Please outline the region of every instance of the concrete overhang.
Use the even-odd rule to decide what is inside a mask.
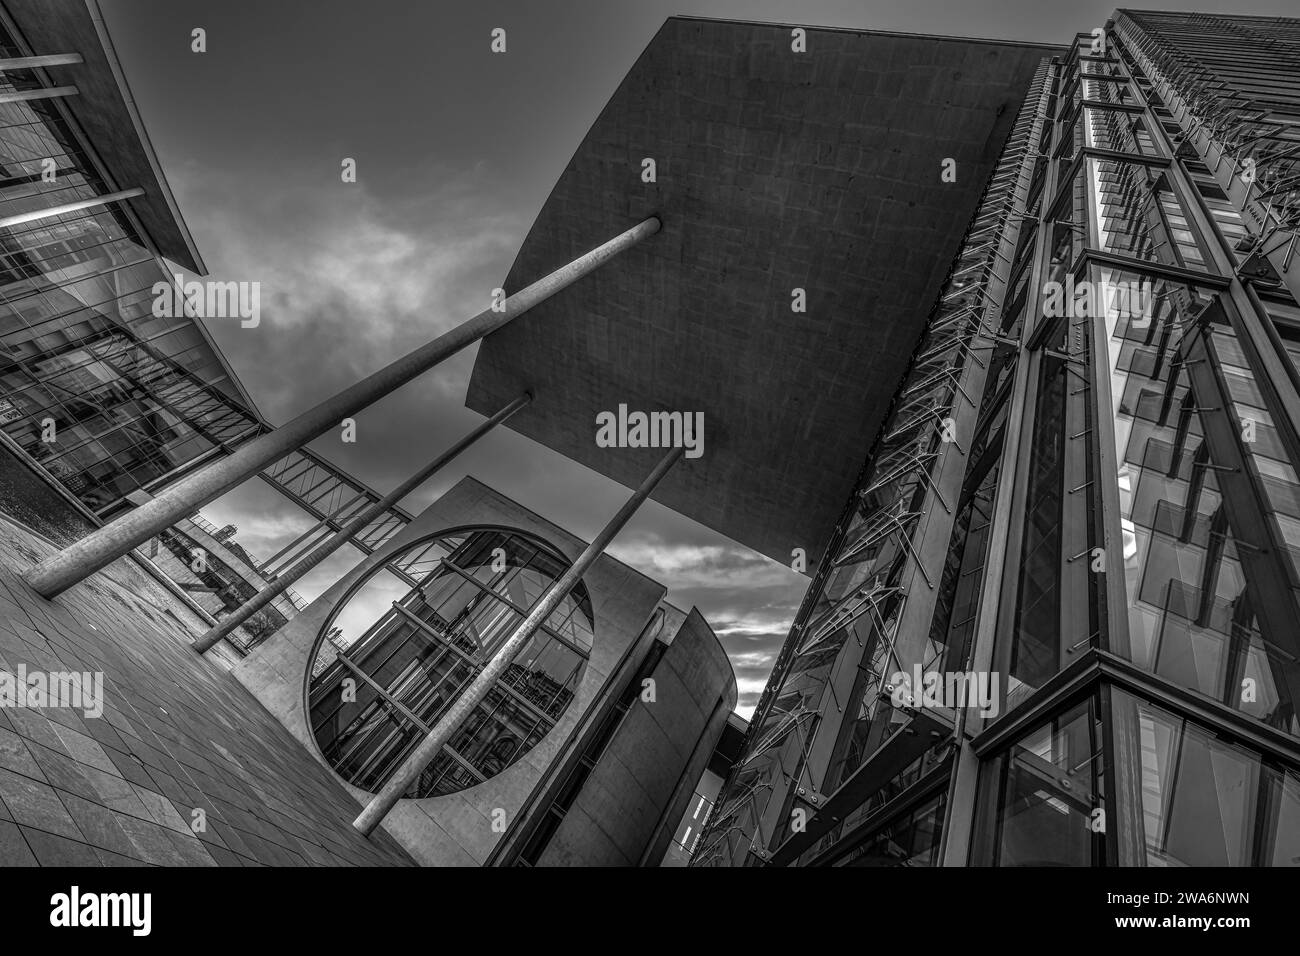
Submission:
[[[705,412],[704,457],[681,461],[657,489],[655,500],[785,564],[802,547],[813,569],[855,481],[1040,60],[1062,52],[1060,47],[808,28],[806,53],[793,53],[791,26],[673,18],[658,31],[590,129],[535,220],[504,284],[512,292],[652,214],[662,217],[663,230],[483,341],[465,403],[488,415],[529,387],[539,400],[510,419],[507,426],[629,487],[636,487],[660,455],[655,450],[596,447],[596,415],[618,409]],[[642,182],[643,158],[655,159],[657,182]],[[792,289],[806,290],[807,311],[792,311]],[[956,160],[956,183],[941,182],[943,161]]]
[[[157,253],[192,271],[205,275],[207,270],[177,206],[140,117],[96,0],[1,0],[17,31],[17,39],[28,47],[26,55],[79,53],[83,63],[47,67],[50,85],[75,85],[79,93],[58,100],[87,140],[88,151],[103,167],[97,171],[105,178],[111,191],[141,187],[145,194],[125,202]]]

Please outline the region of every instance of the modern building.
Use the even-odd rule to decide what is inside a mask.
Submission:
[[[525,385],[547,396],[508,425],[630,486],[643,465],[591,441],[590,423],[605,408],[704,409],[712,438],[707,454],[666,477],[655,498],[780,561],[807,559],[812,581],[694,857],[693,865],[1294,865],[1300,858],[1300,726],[1296,718],[1300,424],[1296,243],[1300,21],[1122,11],[1062,48],[673,18],[653,40],[581,144],[525,242],[506,287],[512,288],[622,223],[656,213],[664,233],[484,340],[467,403],[485,412]],[[642,156],[656,159],[657,182],[636,182]]]
[[[4,445],[12,546],[0,578],[21,608],[44,608],[75,646],[100,646],[71,616],[134,608],[148,617],[159,674],[121,669],[123,683],[168,702],[192,742],[210,738],[243,783],[284,762],[312,788],[307,811],[285,796],[249,829],[274,833],[290,810],[319,858],[449,865],[1268,866],[1300,863],[1300,631],[1300,486],[1299,20],[1127,11],[1059,46],[672,17],[657,33],[578,146],[504,280],[510,299],[279,429],[270,430],[195,324],[155,321],[129,286],[105,285],[122,266],[157,278],[160,254],[201,271],[153,160],[94,5],[5,1],[8,129],[34,128],[68,158],[51,185],[35,145],[14,154],[0,227],[12,249]],[[305,552],[381,499],[303,446],[349,410],[366,406],[480,338],[467,406],[637,491],[589,545],[470,478],[417,517],[391,506],[353,538],[365,561],[226,672],[173,654],[184,607],[158,614],[131,600],[130,549],[175,531],[210,498],[196,475],[269,480],[317,521],[289,550]],[[666,604],[663,588],[602,552],[646,496],[810,576],[810,586],[748,728],[728,715],[737,694],[729,663],[704,619]],[[630,410],[667,423],[703,418],[696,457],[646,441],[597,441],[601,419]],[[255,701],[258,740],[232,735],[233,717]],[[352,804],[366,809],[342,834],[328,828]],[[35,516],[55,525],[39,541],[18,527]],[[8,658],[30,632],[0,633]]]
[[[275,580],[275,576],[233,539],[238,530],[232,524],[219,529],[200,514],[195,514],[163,532],[144,548],[145,555],[188,595],[191,599],[216,620],[222,619]],[[228,639],[239,652],[245,653],[281,627],[307,604],[293,588],[289,588],[241,626]]]
[[[728,715],[727,724],[708,767],[697,785],[669,846],[668,852],[661,865],[674,867],[688,866],[698,848],[722,787],[740,755],[748,732],[748,722],[735,713]]]
[[[746,753],[728,783],[696,859],[700,865],[1292,866],[1300,862],[1300,744],[1296,561],[1300,403],[1295,365],[1300,267],[1295,260],[1300,92],[1300,21],[1124,11],[1040,65],[870,451],[757,711]],[[927,693],[916,681],[956,674],[988,682],[988,697]]]
[[[667,589],[609,556],[599,558],[385,819],[383,827],[422,865],[568,866],[659,866],[700,781],[717,763],[738,693],[730,662],[698,610],[686,614],[663,600]],[[584,543],[472,478],[467,477],[245,658],[233,673],[363,803],[387,781],[513,631],[538,598],[584,548]],[[382,580],[398,555],[416,584],[385,604]]]
[[[176,280],[206,271],[154,154],[96,2],[69,0],[53,3],[14,0],[0,5],[0,290],[0,471],[13,486],[29,486],[32,475],[61,489],[71,508],[60,524],[45,517],[42,533],[63,544],[135,506],[190,473],[272,430],[209,333],[194,301]],[[209,612],[231,611],[264,585],[276,558],[285,568],[381,496],[309,448],[302,448],[267,466],[259,476],[314,523],[274,559],[261,566],[215,551],[201,582],[164,556],[162,563],[186,581],[188,593],[220,596],[196,599]],[[411,519],[397,506],[380,515],[351,539],[361,554],[370,553]],[[231,644],[241,651],[295,612],[287,598],[238,631]],[[144,546],[156,558],[162,550],[187,555],[197,544],[187,519]]]
[[[3,308],[0,416],[9,455],[25,455],[55,477],[89,510],[103,516],[125,506],[127,492],[155,487],[211,452],[231,448],[260,429],[246,394],[201,325],[187,314],[163,318],[154,315],[155,283],[172,280],[162,256],[197,273],[205,270],[145,137],[107,39],[91,7],[80,4],[27,4],[7,4],[0,25],[1,54],[12,64],[3,71],[0,204],[3,224]]]
[[[4,862],[236,862],[416,862],[428,865],[660,865],[700,778],[716,774],[737,691],[730,664],[704,618],[664,603],[665,589],[608,557],[590,568],[384,825],[397,839],[356,834],[345,819],[322,821],[381,786],[583,548],[584,543],[468,479],[417,518],[394,505],[347,534],[367,560],[301,615],[305,603],[289,588],[228,637],[243,663],[232,677],[225,649],[213,665],[195,657],[189,643],[382,498],[306,447],[295,447],[257,473],[316,522],[270,560],[259,560],[195,511],[162,528],[70,601],[83,617],[58,623],[94,653],[111,647],[107,676],[128,712],[160,709],[191,750],[228,763],[255,799],[266,799],[268,767],[284,767],[300,797],[283,794],[261,806],[148,748],[153,725],[85,726],[76,716],[16,720],[15,756],[0,773],[0,793],[17,818],[0,833]],[[179,285],[179,269],[205,271],[153,154],[95,2],[47,5],[17,1],[0,6],[0,237],[5,275],[0,278],[0,477],[5,586],[23,567],[149,502],[184,478],[271,432]],[[5,593],[0,633],[5,665],[49,660],[40,641]],[[147,825],[77,773],[131,781]],[[228,825],[208,838],[162,833],[199,809]],[[278,733],[236,715],[260,699],[285,723]],[[50,746],[72,734],[86,770],[60,768]],[[405,594],[367,619],[371,598],[395,582]],[[33,798],[46,810],[29,817],[20,804]]]

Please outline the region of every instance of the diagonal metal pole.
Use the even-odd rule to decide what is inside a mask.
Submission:
[[[443,715],[431,731],[366,806],[353,823],[354,828],[366,835],[371,834],[399,799],[452,738],[464,721],[485,698],[492,687],[503,674],[526,643],[548,618],[646,499],[684,452],[682,446],[669,450],[633,494],[565,572],[552,584],[493,657]]]
[[[532,393],[525,393],[490,417],[374,504],[346,523],[341,530],[301,558],[275,580],[193,642],[192,646],[198,653],[204,653],[341,547],[372,522],[497,425],[531,402]]]
[[[610,259],[660,230],[660,220],[652,216],[505,299],[501,312],[488,309],[305,412],[288,423],[243,445],[237,451],[171,486],[149,502],[129,512],[34,566],[24,577],[27,583],[45,598],[53,598],[271,464],[337,426],[345,418],[350,417],[585,276]]]
[[[274,555],[257,566],[256,570],[260,573],[269,577],[273,573],[271,569],[290,553],[295,551],[307,541],[336,520],[340,522],[347,521],[343,514],[364,497],[364,492],[359,491],[334,512],[328,513],[314,525],[293,540]],[[293,562],[285,561],[286,565]]]

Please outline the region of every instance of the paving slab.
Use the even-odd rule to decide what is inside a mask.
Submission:
[[[0,514],[0,669],[102,674],[103,713],[87,708],[0,707],[0,865],[135,866],[410,866],[414,862],[384,831],[365,839],[350,827],[361,807],[341,785],[229,672],[230,661],[198,656],[188,645],[205,627],[192,611],[127,558],[119,561],[49,602],[28,588],[20,575],[56,548],[36,532]]]

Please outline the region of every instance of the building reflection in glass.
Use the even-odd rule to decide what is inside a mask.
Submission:
[[[1117,690],[1112,697],[1117,731],[1135,745],[1118,751],[1119,800],[1128,803],[1123,818],[1137,821],[1137,827],[1123,833],[1135,843],[1139,862],[1151,866],[1300,866],[1300,775],[1245,748],[1229,743],[1209,729],[1127,693]]]
[[[345,780],[367,791],[379,789],[510,635],[545,590],[569,564],[548,546],[522,532],[483,528],[446,535],[413,544],[406,552],[423,551],[420,563],[431,569],[357,640],[344,646],[321,640],[309,687],[310,722],[323,755]],[[512,764],[538,743],[563,715],[575,693],[593,643],[592,612],[586,590],[579,584],[519,654],[504,675],[406,795],[424,797],[450,793],[481,783]],[[349,594],[323,629],[324,634],[351,598]]]
[[[1012,866],[1077,866],[1104,865],[1106,814],[1102,768],[1102,733],[1095,698],[1090,698],[1042,725],[982,767],[980,803],[986,808],[970,861],[975,865]]]
[[[103,206],[52,216],[0,230],[0,428],[92,510],[105,515],[123,506],[126,493],[155,486],[209,452],[247,440],[262,430],[216,352],[192,317],[153,315],[154,286],[171,278],[118,208]],[[11,216],[92,198],[110,192],[51,101],[0,102],[0,216]],[[0,75],[0,94],[40,86],[31,70],[12,70]],[[0,28],[0,50],[17,49]]]

